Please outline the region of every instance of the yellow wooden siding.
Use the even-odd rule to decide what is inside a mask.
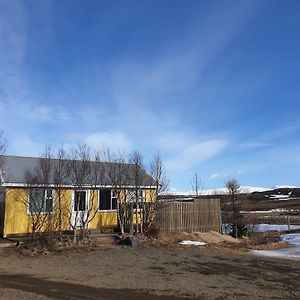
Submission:
[[[7,236],[17,234],[27,234],[31,233],[31,216],[28,212],[28,189],[20,188],[7,188],[6,191],[5,210],[4,223],[4,237]],[[117,211],[108,211],[102,212],[98,210],[99,204],[98,194],[99,194],[98,190],[90,190],[90,201],[89,205],[91,209],[90,214],[91,221],[89,224],[89,229],[108,228],[116,228],[118,224],[117,215]],[[73,189],[64,189],[61,193],[61,201],[62,225],[62,230],[65,231],[71,229],[69,224],[72,207]],[[58,192],[56,192],[54,198],[54,210],[47,221],[45,226],[50,224],[54,230],[58,226],[57,222],[59,213],[58,206],[59,208],[59,201]],[[147,202],[155,201],[154,197],[155,193],[153,190],[147,189],[145,192],[145,198]]]

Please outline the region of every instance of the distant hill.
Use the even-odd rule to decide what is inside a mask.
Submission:
[[[241,187],[240,194],[247,195],[248,200],[249,199],[262,201],[265,200],[288,200],[294,198],[300,198],[300,188],[294,187],[280,187],[272,189],[268,189],[251,187]],[[196,196],[190,191],[188,192],[178,192],[166,193],[160,196],[161,201],[166,199],[171,200],[191,201]],[[203,198],[207,198],[216,197],[222,199],[226,199],[228,195],[226,188],[210,190],[205,190],[197,197]]]
[[[300,188],[289,187],[286,187],[282,188],[277,188],[260,192],[257,191],[252,193],[251,192],[250,199],[257,200],[271,199],[278,200],[287,200],[293,198],[300,197]]]

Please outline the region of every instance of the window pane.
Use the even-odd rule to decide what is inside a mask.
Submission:
[[[99,209],[102,210],[111,210],[111,190],[109,189],[101,189],[100,192],[100,200]]]
[[[45,212],[50,213],[52,212],[53,208],[53,191],[51,189],[47,189],[49,190],[46,190],[46,199],[45,208]]]
[[[135,191],[131,190],[127,190],[126,195],[126,200],[127,202],[131,202],[131,203],[135,202]]]
[[[29,212],[32,213],[40,213],[44,211],[45,192],[45,190],[41,188],[32,188],[34,189],[30,189],[29,196]]]
[[[52,197],[53,195],[52,196],[53,192],[51,189],[47,189],[46,192],[46,197],[49,198],[47,197]]]
[[[86,209],[86,192],[84,191],[76,191],[75,193],[74,210],[75,211],[85,211]]]
[[[119,198],[115,197],[112,197],[112,209],[115,210],[117,209],[117,199]]]
[[[138,201],[140,202],[144,202],[144,191],[140,189],[139,191],[138,189],[138,199],[139,197]]]

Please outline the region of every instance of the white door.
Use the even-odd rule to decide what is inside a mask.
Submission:
[[[71,222],[73,227],[81,227],[85,224],[87,223],[88,213],[88,206],[89,192],[85,190],[79,190],[73,192],[72,211],[72,215]]]

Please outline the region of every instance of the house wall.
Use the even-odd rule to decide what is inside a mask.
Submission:
[[[4,236],[3,235],[4,225],[4,219],[5,203],[5,188],[0,186],[0,237]]]
[[[30,234],[32,231],[32,217],[28,211],[28,189],[20,188],[6,188],[6,194],[3,236]],[[54,211],[43,223],[44,225],[41,229],[41,231],[45,230],[46,226],[50,226],[54,231],[58,229],[59,212],[62,214],[62,219],[61,230],[64,231],[71,230],[70,223],[70,219],[72,210],[73,190],[71,189],[63,189],[60,194],[60,198],[57,190],[54,199]],[[89,202],[91,222],[89,224],[89,229],[116,228],[118,224],[117,215],[117,211],[109,211],[103,212],[98,210],[99,205],[98,194],[98,190],[94,191],[90,190],[90,197]],[[145,192],[145,198],[147,202],[155,201],[155,190],[146,189]],[[59,211],[58,206],[62,208]],[[61,204],[59,205],[59,198]]]

